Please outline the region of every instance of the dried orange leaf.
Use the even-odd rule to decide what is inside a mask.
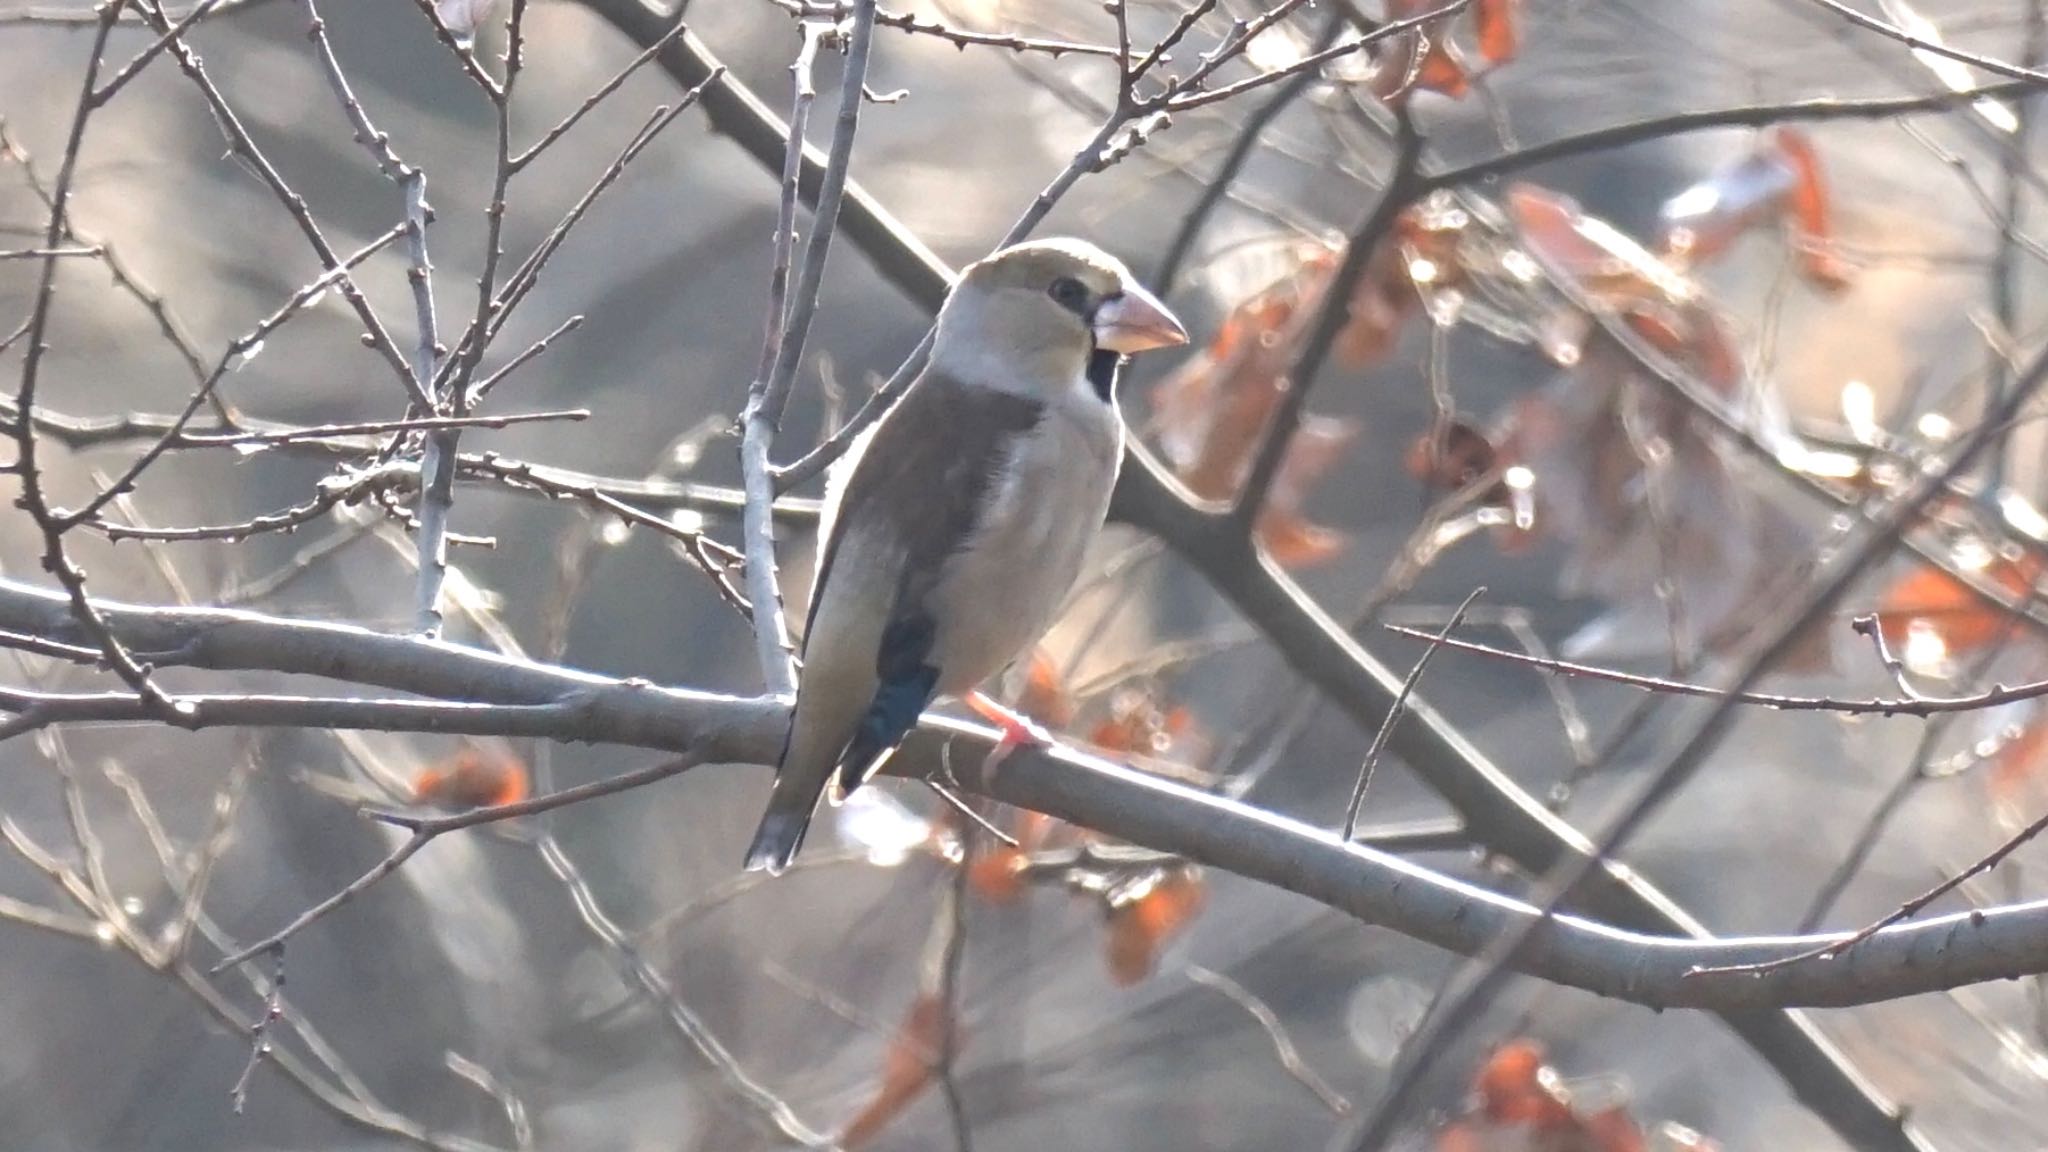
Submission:
[[[1424,52],[1415,87],[1436,92],[1457,99],[1466,96],[1470,89],[1469,74],[1447,36],[1439,31],[1428,36],[1428,44]]]
[[[1455,247],[1455,234],[1432,234],[1413,225],[1413,211],[1404,213],[1397,222],[1397,232],[1405,231],[1415,238],[1401,242],[1383,241],[1367,261],[1349,306],[1347,322],[1339,332],[1333,351],[1342,365],[1360,370],[1381,362],[1393,350],[1403,325],[1420,304],[1413,269],[1422,265],[1449,280],[1458,272],[1450,250]],[[1433,259],[1425,250],[1438,253]]]
[[[1078,705],[1061,676],[1059,666],[1043,648],[1034,648],[1026,666],[1024,680],[1016,702],[1016,710],[1051,729],[1063,729],[1072,722]]]
[[[1157,688],[1127,688],[1112,695],[1108,714],[1091,732],[1088,742],[1107,752],[1129,755],[1165,756],[1203,742],[1191,710],[1181,706],[1168,706]]]
[[[1745,371],[1738,349],[1711,309],[1697,302],[1682,308],[1674,308],[1655,301],[1637,301],[1624,306],[1623,321],[1660,352],[1674,360],[1690,374],[1724,397],[1736,394],[1743,384]]]
[[[1796,128],[1778,127],[1764,137],[1762,146],[1731,164],[1725,165],[1666,201],[1659,212],[1663,222],[1661,249],[1672,258],[1694,265],[1723,252],[1739,236],[1762,221],[1786,218],[1802,275],[1815,286],[1832,292],[1847,286],[1847,270],[1832,251],[1831,207],[1818,156],[1809,138]]]
[[[1580,1118],[1580,1124],[1589,1152],[1647,1152],[1647,1143],[1643,1130],[1624,1106],[1618,1104]]]
[[[1533,1039],[1517,1038],[1505,1042],[1488,1057],[1474,1077],[1473,1105],[1465,1115],[1454,1117],[1438,1129],[1435,1152],[1498,1152],[1536,1150],[1547,1152],[1649,1152],[1651,1146],[1644,1129],[1630,1110],[1626,1082],[1610,1076],[1566,1082],[1548,1062],[1543,1047]],[[1658,1129],[1659,1152],[1711,1152],[1712,1145],[1697,1134],[1674,1124]],[[1676,1143],[1674,1136],[1690,1137],[1692,1143]]]
[[[1469,74],[1448,37],[1448,18],[1431,21],[1422,27],[1402,34],[1375,57],[1379,65],[1370,82],[1370,90],[1381,100],[1390,102],[1405,98],[1414,88],[1430,89],[1455,99],[1469,93]],[[1387,0],[1386,13],[1388,20],[1409,19],[1426,14],[1434,5],[1433,0]]]
[[[1877,609],[1880,631],[1887,643],[1902,652],[1908,645],[1915,624],[1934,632],[1950,655],[1970,653],[2001,639],[2011,628],[2009,617],[1996,606],[1986,603],[1967,585],[1942,570],[1915,565],[1885,590]],[[2015,597],[2027,597],[2041,571],[2039,562],[1996,559],[1980,573],[1986,581]]]
[[[1492,1144],[1487,1133],[1468,1121],[1455,1121],[1448,1124],[1436,1133],[1432,1152],[1491,1152]]]
[[[1302,420],[1279,468],[1258,523],[1259,542],[1282,568],[1308,567],[1329,560],[1341,551],[1348,539],[1343,533],[1308,521],[1299,511],[1311,488],[1353,442],[1359,432],[1355,422],[1312,414]]]
[[[1832,252],[1831,209],[1817,154],[1809,138],[1794,127],[1779,127],[1774,134],[1774,144],[1797,176],[1788,197],[1794,243],[1803,275],[1811,284],[1829,291],[1837,291],[1847,286],[1848,275],[1845,267]]]
[[[1472,8],[1481,56],[1490,63],[1497,64],[1512,60],[1517,56],[1519,47],[1515,13],[1516,0],[1475,0]]]
[[[1754,225],[1779,213],[1799,178],[1787,154],[1776,148],[1767,148],[1748,153],[1736,161],[1716,169],[1664,202],[1660,210],[1662,229],[1659,244],[1664,253],[1692,264],[1699,264],[1725,251],[1735,240]]]
[[[875,1095],[842,1131],[839,1143],[850,1150],[867,1146],[936,1079],[938,1058],[948,1033],[956,1028],[944,1003],[936,996],[922,995],[912,1005],[897,1033],[891,1039],[884,1056],[883,1073]]]
[[[1189,925],[1206,902],[1206,887],[1199,870],[1191,866],[1174,869],[1145,879],[1124,894],[1114,895],[1109,913],[1106,957],[1112,979],[1121,986],[1130,986],[1147,978],[1154,970],[1163,945]]]
[[[2026,723],[2015,733],[2001,741],[1993,755],[1989,786],[1994,797],[2002,801],[2013,801],[2021,795],[2038,770],[2044,752],[2048,752],[2048,711],[2037,707]]]
[[[1522,181],[1509,187],[1504,202],[1526,250],[1551,274],[1600,299],[1620,302],[1647,298],[1675,302],[1689,301],[1700,294],[1695,283],[1602,219],[1583,213],[1574,199]]]
[[[1553,1129],[1570,1123],[1572,1118],[1557,1072],[1547,1064],[1544,1047],[1534,1040],[1516,1039],[1506,1042],[1493,1052],[1482,1066],[1475,1083],[1482,1116],[1498,1124],[1524,1124]]]
[[[525,765],[507,749],[486,747],[472,743],[466,743],[451,756],[419,770],[411,782],[414,802],[443,808],[464,809],[499,806],[523,801],[531,795],[530,775]]]
[[[1309,522],[1298,514],[1275,509],[1262,514],[1258,522],[1257,538],[1260,545],[1276,564],[1285,569],[1309,568],[1328,562],[1340,554],[1349,542],[1349,537],[1339,531]]]
[[[980,853],[968,864],[967,883],[982,898],[993,904],[1011,904],[1023,894],[1025,887],[1024,871],[1030,860],[1022,850],[999,844]]]

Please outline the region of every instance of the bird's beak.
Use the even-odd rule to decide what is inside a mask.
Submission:
[[[1140,286],[1130,285],[1108,298],[1094,312],[1093,325],[1098,347],[1120,353],[1133,353],[1188,343],[1188,336],[1182,325],[1163,303]]]

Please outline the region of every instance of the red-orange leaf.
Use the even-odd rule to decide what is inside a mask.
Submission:
[[[497,806],[523,801],[531,795],[530,776],[525,765],[507,749],[490,749],[467,741],[451,756],[419,770],[411,782],[414,802],[446,808],[465,809]]]
[[[1533,1039],[1517,1038],[1505,1042],[1488,1057],[1474,1077],[1474,1105],[1463,1115],[1454,1117],[1437,1130],[1435,1152],[1649,1152],[1650,1145],[1643,1126],[1631,1112],[1624,1085],[1611,1077],[1567,1083],[1548,1062],[1543,1047]],[[1659,1129],[1660,1148],[1667,1145],[1675,1152],[1711,1152],[1712,1144],[1688,1129],[1668,1124]]]
[[[1368,260],[1350,302],[1347,322],[1340,330],[1333,350],[1340,364],[1357,370],[1379,364],[1393,349],[1404,324],[1420,304],[1411,271],[1417,257],[1424,256],[1426,251],[1439,253],[1430,266],[1449,278],[1458,272],[1452,257],[1456,239],[1455,234],[1426,232],[1413,224],[1414,216],[1411,210],[1398,219],[1396,231],[1409,237],[1398,242],[1383,241]]]
[[[1532,1039],[1513,1039],[1500,1046],[1482,1065],[1475,1082],[1481,1114],[1494,1123],[1529,1125],[1552,1129],[1570,1124],[1572,1116],[1557,1074],[1547,1063],[1543,1046]]]
[[[1429,35],[1415,87],[1440,93],[1455,99],[1464,97],[1470,91],[1469,74],[1447,36],[1439,30]]]
[[[1779,127],[1766,134],[1760,147],[1732,163],[1722,166],[1664,203],[1663,251],[1694,265],[1720,254],[1742,233],[1764,220],[1785,219],[1802,275],[1815,286],[1832,292],[1847,286],[1848,271],[1832,251],[1831,205],[1817,154],[1809,138],[1797,128]]]
[[[1043,648],[1034,648],[1026,667],[1024,681],[1016,702],[1016,710],[1050,729],[1060,730],[1072,723],[1078,705],[1061,677],[1058,665]]]
[[[1876,609],[1882,636],[1896,650],[1904,647],[1915,620],[1934,630],[1950,655],[1976,651],[2006,635],[2011,625],[2006,613],[1980,599],[1967,585],[1937,568],[1914,566],[1886,589]],[[2038,561],[1997,559],[1980,573],[1986,581],[2015,597],[2027,597],[2041,567]]]
[[[1455,492],[1495,470],[1499,464],[1497,449],[1484,434],[1469,423],[1455,419],[1447,422],[1439,435],[1435,430],[1423,433],[1412,442],[1403,459],[1404,469],[1428,490],[1436,492]]]
[[[1488,1135],[1469,1121],[1454,1121],[1444,1127],[1436,1133],[1433,1152],[1490,1152]]]
[[[1618,1104],[1582,1117],[1580,1122],[1589,1152],[1647,1152],[1647,1144],[1644,1132],[1625,1106]]]
[[[1475,0],[1472,7],[1481,56],[1490,63],[1497,64],[1512,60],[1517,56],[1519,47],[1515,13],[1516,0]]]
[[[944,1003],[935,996],[921,995],[912,1005],[896,1035],[891,1038],[884,1057],[883,1073],[875,1095],[844,1129],[838,1142],[850,1151],[866,1146],[929,1087],[937,1075],[937,1058],[948,1032],[956,1028]]]
[[[1989,786],[1995,799],[2009,802],[2019,798],[2036,772],[2044,752],[2048,752],[2048,710],[2037,709],[2020,730],[1999,744],[1993,756]]]
[[[1676,308],[1653,301],[1638,301],[1625,306],[1623,320],[1647,342],[1723,396],[1734,396],[1744,381],[1744,369],[1740,355],[1726,331],[1709,308],[1697,304]]]
[[[1295,513],[1274,510],[1261,515],[1258,524],[1258,539],[1261,546],[1278,566],[1289,569],[1312,567],[1329,561],[1341,553],[1350,540],[1344,533],[1314,523]]]
[[[979,852],[968,864],[967,882],[978,895],[992,904],[1010,904],[1021,896],[1025,888],[1024,870],[1028,864],[1028,856],[1022,850],[1002,844]]]
[[[1307,567],[1334,558],[1348,540],[1342,533],[1308,521],[1299,511],[1309,492],[1355,439],[1359,429],[1352,421],[1314,415],[1303,417],[1277,473],[1258,524],[1259,542],[1282,568]]]
[[[1285,375],[1294,360],[1304,318],[1315,311],[1335,262],[1326,252],[1304,261],[1295,272],[1236,305],[1203,355],[1186,363],[1153,392],[1154,428],[1163,454],[1183,484],[1204,499],[1225,500],[1235,496],[1265,435],[1273,412],[1288,386]],[[1308,564],[1331,557],[1345,543],[1342,535],[1301,520],[1299,506],[1309,489],[1356,435],[1348,422],[1313,416],[1302,421],[1276,474],[1261,524],[1261,539],[1281,563]],[[1401,287],[1398,296],[1380,296],[1369,275],[1354,304],[1347,332],[1370,332],[1372,340],[1391,340],[1391,326],[1401,318],[1389,301],[1415,298],[1412,287]],[[1399,255],[1390,244],[1384,252],[1397,270]]]
[[[1112,979],[1121,986],[1130,986],[1143,980],[1153,972],[1164,944],[1188,926],[1203,907],[1206,899],[1205,883],[1198,869],[1191,866],[1170,870],[1129,897],[1112,904],[1109,912],[1106,957]]]
[[[1525,247],[1548,271],[1594,297],[1618,303],[1637,300],[1688,301],[1700,294],[1693,282],[1606,221],[1582,212],[1575,199],[1522,181],[1509,187],[1504,203]]]
[[[1788,199],[1794,242],[1802,271],[1808,281],[1823,289],[1834,291],[1847,287],[1849,273],[1832,251],[1831,208],[1817,154],[1809,138],[1796,128],[1781,125],[1774,133],[1774,143],[1797,175]]]

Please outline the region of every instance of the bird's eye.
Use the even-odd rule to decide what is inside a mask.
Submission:
[[[1086,286],[1078,280],[1071,277],[1060,277],[1052,282],[1048,290],[1052,299],[1063,307],[1080,315],[1085,315],[1089,304],[1089,292]]]

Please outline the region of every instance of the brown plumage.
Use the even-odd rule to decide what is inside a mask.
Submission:
[[[1122,429],[1110,395],[1117,354],[1185,340],[1178,325],[1114,260],[1086,243],[1061,239],[1008,248],[966,269],[942,310],[930,364],[901,400],[835,469],[821,528],[824,539],[803,641],[804,670],[773,794],[747,858],[747,868],[780,872],[794,857],[819,795],[843,796],[874,772],[934,696],[964,694],[1002,668],[1049,626],[1103,520],[1121,455]]]

